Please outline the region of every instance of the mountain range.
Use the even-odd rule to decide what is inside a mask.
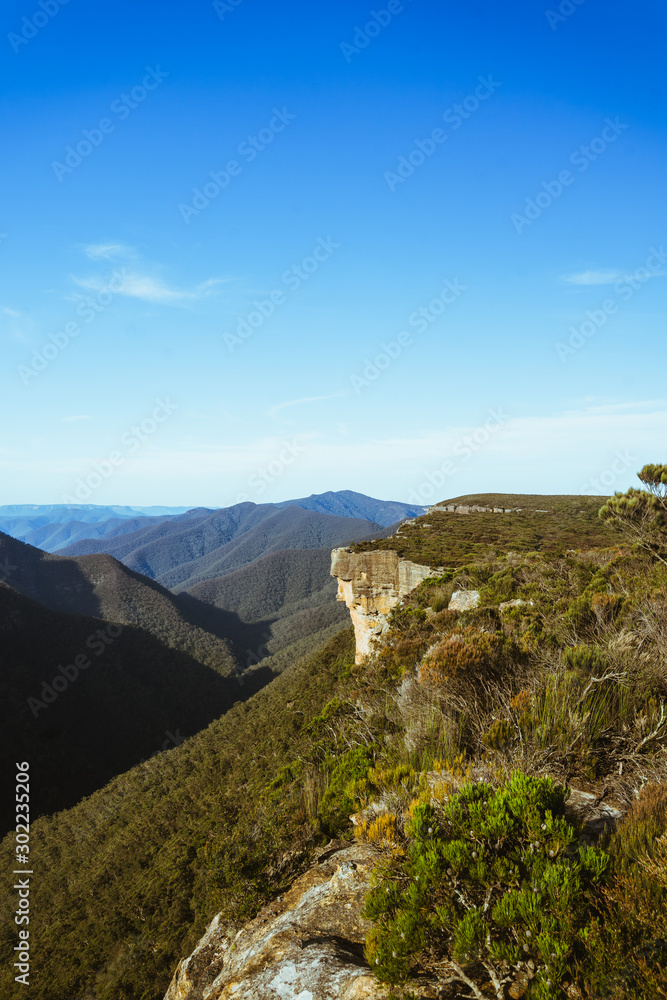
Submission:
[[[2,678],[0,684],[5,717],[0,740],[4,760],[29,760],[36,781],[30,807],[33,818],[71,806],[119,773],[194,734],[272,678],[269,669],[248,670],[243,677],[223,676],[190,654],[166,644],[146,629],[86,615],[55,611],[0,583],[0,642],[2,650]],[[13,798],[4,787],[9,779],[5,774],[1,781],[4,792],[0,818],[3,832],[13,820]]]
[[[66,807],[138,761],[159,751],[177,732],[179,739],[197,732],[239,700],[246,698],[294,661],[336,634],[347,622],[346,608],[335,601],[336,583],[328,574],[331,547],[386,535],[392,531],[379,523],[348,515],[372,508],[385,520],[405,507],[351,494],[331,494],[282,505],[246,503],[222,510],[196,509],[152,516],[130,508],[79,508],[78,514],[91,520],[75,522],[86,532],[104,530],[107,537],[89,538],[52,554],[0,531],[0,632],[2,636],[2,692],[11,720],[1,736],[7,750],[35,761],[46,784],[34,808],[36,814]],[[5,518],[34,516],[32,537],[73,528],[66,508],[4,508]],[[324,512],[327,507],[343,512],[342,516]],[[41,517],[57,520],[35,524]]]
[[[158,525],[164,521],[194,514],[202,516],[225,508],[145,507],[99,506],[82,504],[77,506],[59,505],[14,505],[0,506],[0,530],[29,543],[54,553],[83,539],[106,539]],[[371,521],[387,528],[405,518],[419,516],[425,508],[399,502],[378,500],[352,491],[343,490],[261,506],[277,508],[298,507],[318,513]],[[103,546],[93,551],[104,551]]]

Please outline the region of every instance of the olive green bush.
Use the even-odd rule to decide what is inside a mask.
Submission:
[[[529,995],[536,1000],[550,1000],[564,996],[561,986],[574,956],[581,950],[581,937],[590,920],[591,890],[602,878],[608,861],[605,852],[578,846],[574,830],[564,819],[565,790],[549,780],[517,774],[498,789],[484,782],[468,783],[442,807],[418,799],[406,828],[408,840],[404,855],[393,858],[378,871],[363,912],[375,924],[367,939],[366,956],[379,979],[388,983],[404,983],[415,969],[435,971],[442,982],[442,968],[480,997],[469,984],[489,982],[498,1000],[505,996],[505,987],[517,980],[530,980]]]

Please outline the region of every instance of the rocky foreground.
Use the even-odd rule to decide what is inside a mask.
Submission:
[[[372,869],[378,860],[378,851],[368,844],[338,841],[327,845],[314,867],[297,880],[286,894],[262,909],[256,918],[236,932],[222,926],[219,916],[215,917],[194,952],[180,963],[164,1000],[302,1000],[379,1000],[387,995],[376,982],[363,958],[363,941],[370,925],[361,915]]]

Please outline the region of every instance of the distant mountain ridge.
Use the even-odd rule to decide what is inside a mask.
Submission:
[[[104,551],[114,556],[130,568],[175,590],[187,589],[204,580],[224,575],[272,552],[284,549],[305,549],[330,548],[356,540],[384,535],[388,529],[372,521],[326,514],[295,506],[280,508],[270,504],[260,505],[245,502],[232,507],[205,513],[193,512],[113,538],[81,541],[62,550],[60,554],[77,556]]]
[[[404,519],[420,516],[426,512],[426,507],[394,501],[379,500],[350,490],[330,491],[320,494],[313,494],[308,497],[273,504],[280,509],[290,506],[297,506],[320,513],[324,513],[340,517],[348,517],[369,520],[388,528]]]
[[[367,520],[324,513],[296,505],[257,505],[247,502],[217,511],[197,510],[158,522],[151,520],[138,530],[106,539],[84,540],[59,552],[79,558],[105,550],[132,570],[157,581],[174,592],[174,599],[189,619],[198,623],[204,631],[229,637],[239,666],[244,669],[268,656],[281,658],[271,668],[281,670],[293,648],[305,653],[346,623],[345,609],[336,600],[336,585],[329,575],[330,549],[353,541],[383,537],[395,530]],[[322,506],[320,498],[315,497],[313,506]]]
[[[178,594],[177,601],[197,619],[204,628],[223,629],[235,645],[242,665],[247,667],[265,656],[277,654],[306,638],[312,648],[327,640],[333,627],[344,628],[348,623],[347,607],[335,600],[337,585],[330,575],[330,549],[290,549],[273,552],[223,576],[208,579]]]
[[[49,504],[45,505],[31,504],[14,504],[10,505],[0,505],[0,520],[7,518],[21,518],[48,517],[52,523],[63,523],[75,517],[79,520],[92,523],[114,517],[123,517],[171,515],[185,512],[192,508],[185,506],[165,506],[161,505],[143,506],[76,504]]]
[[[176,520],[182,517],[196,517],[232,508],[186,507],[152,507],[102,506],[81,504],[76,506],[62,505],[0,505],[0,530],[49,552],[56,552],[85,539],[112,538],[169,520]],[[330,491],[308,497],[262,505],[282,509],[292,506],[323,514],[371,521],[383,527],[388,527],[402,520],[419,516],[425,512],[426,508],[400,502],[379,500],[353,491],[343,490],[335,492]]]

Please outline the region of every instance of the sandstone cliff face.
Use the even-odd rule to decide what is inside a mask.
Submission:
[[[428,577],[437,576],[441,571],[400,558],[396,552],[387,550],[353,553],[346,548],[337,548],[332,551],[331,575],[338,579],[338,600],[346,602],[356,634],[356,663],[371,652],[372,641],[387,631],[389,613],[403,598]]]
[[[316,866],[298,879],[284,897],[271,903],[237,933],[225,932],[218,916],[214,919],[194,952],[179,964],[164,1000],[338,1000],[382,1000],[387,994],[376,982],[363,958],[363,942],[370,924],[360,916],[370,881],[370,875],[379,855],[371,845],[359,843],[351,846],[335,841],[325,849]]]

